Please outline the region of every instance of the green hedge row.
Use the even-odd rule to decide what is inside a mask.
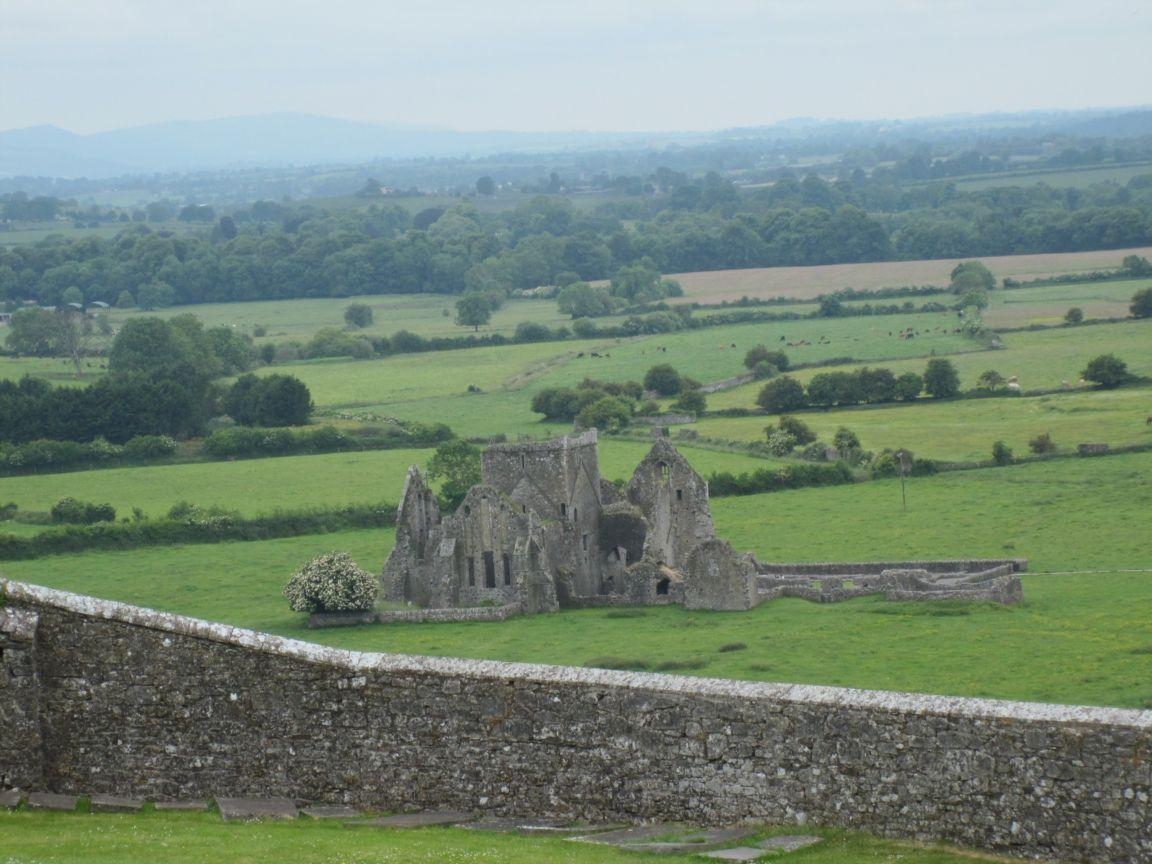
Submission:
[[[750,473],[746,472],[736,475],[729,472],[712,473],[708,478],[710,497],[718,497],[748,495],[808,487],[839,485],[853,483],[856,478],[847,464],[840,461],[833,464],[802,464],[790,465],[775,469],[759,469]]]
[[[395,524],[395,506],[388,504],[355,505],[329,510],[283,511],[247,519],[229,514],[193,514],[189,519],[170,519],[98,524],[86,526],[71,526],[46,531],[31,537],[0,535],[0,560],[23,560],[51,555],[97,550],[127,550],[151,546],[264,540],[366,528],[387,527]]]

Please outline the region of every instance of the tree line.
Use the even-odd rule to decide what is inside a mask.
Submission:
[[[327,211],[313,206],[258,202],[218,217],[213,212],[201,233],[182,237],[135,222],[113,239],[50,237],[39,243],[0,248],[0,301],[59,305],[71,288],[87,303],[150,307],[190,303],[396,293],[480,294],[613,278],[639,264],[662,273],[749,267],[841,263],[1131,247],[1152,243],[1152,177],[1080,190],[1030,186],[962,192],[946,181],[906,187],[892,178],[855,171],[841,179],[783,177],[770,187],[747,192],[715,173],[692,179],[672,173],[657,196],[604,203],[585,213],[561,196],[537,196],[504,213],[481,213],[466,200],[449,209],[434,206],[413,214],[398,205]]]

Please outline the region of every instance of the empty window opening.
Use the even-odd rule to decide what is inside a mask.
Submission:
[[[494,553],[490,551],[484,551],[483,556],[485,588],[496,588],[496,576],[494,558]]]
[[[676,497],[677,501],[682,501],[683,497],[683,490],[677,488],[676,493]]]
[[[470,506],[466,505],[465,505],[463,509],[464,509],[464,514],[467,515],[465,516],[470,515],[471,509],[470,511]]]
[[[668,479],[670,474],[670,470],[668,464],[660,461],[659,466],[661,473],[662,479]]]
[[[475,562],[474,557],[469,556],[467,559],[468,586],[475,586]]]
[[[589,536],[588,533],[582,533],[582,549],[587,551],[588,547],[588,540]]]
[[[670,581],[668,578],[663,578],[656,583],[656,595],[668,595],[669,591]]]
[[[509,554],[504,553],[502,557],[504,581],[504,586],[510,586],[512,581],[511,562]]]
[[[615,561],[622,561],[621,548],[617,546],[614,550]]]
[[[578,509],[574,507],[573,510],[573,522],[578,521]]]
[[[564,502],[559,505],[560,509],[560,513],[561,517],[567,517],[567,506]]]

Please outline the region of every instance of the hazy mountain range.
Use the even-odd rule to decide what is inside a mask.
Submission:
[[[47,125],[0,132],[0,176],[89,178],[262,166],[362,163],[374,160],[482,156],[505,152],[542,152],[568,149],[660,147],[709,139],[754,138],[793,139],[810,136],[856,139],[895,134],[903,136],[973,134],[982,129],[1011,128],[1058,131],[1071,135],[1135,136],[1152,134],[1152,109],[1108,110],[955,116],[907,121],[831,121],[800,119],[765,127],[706,133],[452,131],[448,129],[371,124],[312,115],[284,113],[200,121],[174,121],[84,135]]]

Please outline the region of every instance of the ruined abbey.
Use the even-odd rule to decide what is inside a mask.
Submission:
[[[796,596],[826,602],[879,592],[893,599],[987,598],[1010,603],[1020,599],[1019,561],[965,561],[843,565],[765,565],[715,536],[706,482],[665,437],[657,440],[622,491],[600,476],[596,429],[545,443],[494,444],[482,456],[482,483],[471,488],[454,515],[444,515],[419,468],[410,467],[398,510],[395,545],[383,569],[381,598],[430,610],[493,607],[531,614],[572,606],[678,604],[695,609],[744,610],[773,597]]]

